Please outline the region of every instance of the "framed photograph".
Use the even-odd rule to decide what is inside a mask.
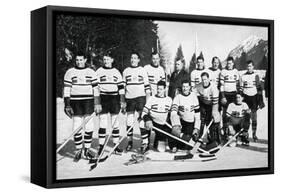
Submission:
[[[47,188],[81,186],[189,179],[266,174],[274,174],[274,84],[273,80],[274,64],[274,20],[268,20],[175,14],[50,6],[31,11],[31,182]]]

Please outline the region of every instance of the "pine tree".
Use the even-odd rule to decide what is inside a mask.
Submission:
[[[196,70],[196,55],[195,52],[192,56],[192,57],[189,63],[189,73],[191,73],[195,68]]]

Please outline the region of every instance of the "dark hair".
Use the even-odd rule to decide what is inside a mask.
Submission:
[[[204,62],[204,57],[202,56],[198,56],[197,58],[197,62],[199,60],[203,60]]]
[[[231,61],[234,62],[234,58],[231,56],[230,55],[227,59],[227,61]]]
[[[212,59],[212,63],[217,59],[219,62],[220,64],[220,59],[216,56],[215,55]]]
[[[157,51],[153,51],[151,54],[151,58],[153,55],[160,55]]]
[[[191,83],[190,79],[185,79],[181,82],[181,86],[182,85],[186,83],[189,83],[187,84],[191,85]]]
[[[131,54],[131,56],[134,54],[138,56],[139,60],[141,58],[139,53],[135,51],[132,51]]]
[[[249,60],[245,63],[248,65],[252,63],[253,67],[254,65],[254,64],[253,60]]]
[[[209,74],[207,72],[203,72],[201,75],[201,77],[206,76],[208,77],[206,78],[209,78]]]
[[[165,89],[166,87],[166,82],[162,80],[161,80],[157,82],[157,86],[164,86]]]
[[[108,52],[105,52],[103,56],[107,56],[113,58],[114,58],[114,56],[112,52],[110,51],[106,51]]]
[[[80,50],[76,52],[75,55],[76,56],[84,56],[82,57],[86,58],[86,56],[85,52],[84,52]]]

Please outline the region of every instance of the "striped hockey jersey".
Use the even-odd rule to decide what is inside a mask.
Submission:
[[[125,96],[127,99],[131,99],[143,96],[146,96],[146,93],[151,93],[150,84],[149,86],[148,76],[144,68],[140,66],[136,67],[128,67],[124,70],[123,74],[123,78],[125,85]]]
[[[250,109],[249,108],[248,105],[244,102],[242,102],[242,104],[231,103],[228,105],[227,112],[227,116],[229,116],[231,120],[231,123],[234,125],[236,125],[240,123],[244,117],[245,116],[245,112]]]
[[[163,97],[159,97],[156,95],[150,97],[145,105],[144,109],[143,110],[142,117],[147,114],[148,115],[150,116],[155,123],[162,125],[166,123],[167,117],[172,105],[172,100],[171,98],[167,96]]]
[[[148,77],[149,83],[151,88],[152,96],[156,95],[157,91],[157,85],[158,81],[163,80],[161,81],[166,81],[165,74],[163,67],[159,65],[158,67],[155,67],[150,64],[148,64],[144,66],[144,68],[146,71],[148,75]]]
[[[258,88],[260,88],[260,80],[258,74],[257,74],[254,72],[251,73],[247,72],[241,76],[240,83],[240,87],[243,93],[249,96],[253,96],[257,94]]]
[[[101,67],[96,71],[99,83],[99,90],[101,95],[112,95],[125,94],[124,85],[123,79],[120,72],[115,68],[109,68]]]
[[[71,100],[75,100],[92,99],[95,97],[93,96],[99,96],[97,75],[95,71],[89,68],[85,68],[81,69],[74,67],[75,68],[71,68],[65,73],[64,80],[64,97],[70,97]]]
[[[191,86],[193,87],[198,84],[202,81],[201,76],[201,75],[203,72],[207,72],[209,75],[209,73],[208,69],[205,68],[201,70],[197,69],[196,69],[192,71],[190,76],[191,80]]]
[[[213,105],[218,104],[219,98],[219,92],[216,86],[211,83],[210,83],[208,87],[204,87],[202,83],[202,82],[196,86],[194,90],[194,91],[197,95],[200,103],[203,103],[205,105]]]
[[[227,70],[229,69],[224,69],[221,71],[220,78],[220,85],[221,83],[220,90],[222,92],[236,92],[237,90],[237,86],[239,86],[239,73],[237,69]]]
[[[178,94],[174,99],[172,105],[171,114],[171,118],[176,117],[174,116],[179,115],[180,119],[181,119],[187,122],[195,122],[195,128],[199,129],[200,127],[200,122],[196,122],[200,120],[199,105],[198,99],[195,93],[191,92],[190,94],[186,96],[181,94]],[[171,119],[173,125],[176,125],[176,123],[173,123],[173,119]]]
[[[217,87],[219,86],[220,78],[220,76],[221,70],[219,69],[214,70],[213,68],[209,68],[208,71],[210,79],[211,82]]]

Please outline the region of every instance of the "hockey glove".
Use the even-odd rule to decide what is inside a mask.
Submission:
[[[70,99],[71,98],[67,97],[65,99],[64,97],[65,108],[64,106],[64,111],[66,115],[70,118],[72,118],[73,114],[74,114],[73,111],[73,110],[70,105]]]
[[[126,112],[126,105],[125,96],[124,95],[120,95],[120,101],[121,111],[124,115]]]
[[[221,103],[224,107],[227,103],[227,100],[224,96],[221,100]]]
[[[193,131],[192,136],[192,140],[195,142],[197,142],[199,138],[199,131],[200,133],[199,129],[195,128]]]
[[[176,125],[172,127],[172,134],[176,136],[176,137],[180,137],[182,132],[181,133],[181,128],[183,128],[179,125]]]

